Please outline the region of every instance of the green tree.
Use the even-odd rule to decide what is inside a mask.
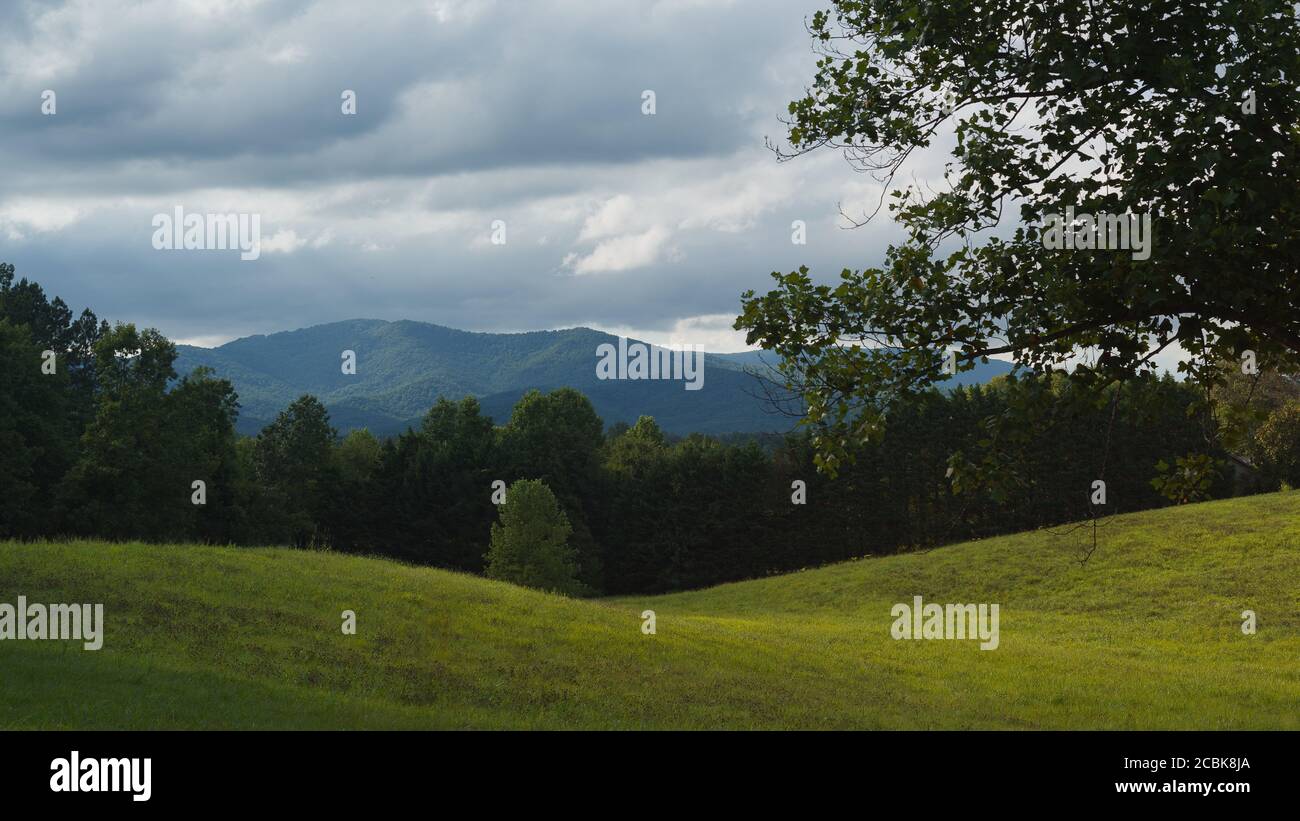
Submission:
[[[1300,400],[1300,382],[1295,375],[1282,373],[1266,362],[1257,362],[1253,373],[1243,373],[1242,362],[1226,361],[1220,364],[1221,381],[1213,387],[1211,397],[1213,410],[1220,430],[1224,432],[1223,441],[1225,448],[1236,455],[1252,460],[1259,458],[1255,439],[1260,428],[1270,415],[1286,405]]]
[[[492,523],[490,544],[486,557],[486,573],[488,577],[548,591],[572,595],[580,594],[584,588],[576,578],[577,566],[574,551],[567,542],[572,530],[567,517],[549,488],[541,480],[520,480],[509,486],[505,503],[500,506],[500,523]]]
[[[95,344],[95,370],[99,386],[94,415],[82,436],[80,457],[64,485],[70,507],[77,509],[76,522],[79,531],[105,537],[159,539],[188,536],[184,531],[191,497],[190,481],[172,467],[165,401],[168,382],[174,378],[175,346],[154,329],[139,331],[132,324],[118,324]]]
[[[854,169],[875,174],[889,193],[890,210],[907,230],[907,241],[888,250],[880,268],[843,272],[837,285],[815,284],[806,268],[774,276],[778,287],[762,297],[747,291],[736,327],[779,355],[788,380],[804,394],[812,422],[826,428],[816,442],[822,468],[837,470],[855,442],[878,435],[888,399],[924,389],[944,377],[945,351],[956,350],[960,370],[991,354],[1012,354],[1028,368],[1045,369],[1088,349],[1095,354],[1070,377],[1098,388],[1148,370],[1156,353],[1177,344],[1194,357],[1185,370],[1208,383],[1216,379],[1215,364],[1248,349],[1294,368],[1300,349],[1300,44],[1294,3],[1281,0],[1156,0],[1150,3],[1011,0],[994,8],[969,0],[933,4],[892,0],[834,0],[833,9],[813,15],[811,32],[822,56],[806,96],[790,104],[788,157],[828,147],[843,150]],[[1050,250],[1041,225],[1071,207],[1077,214],[1150,215],[1149,257],[1126,250]],[[957,137],[946,185],[931,196],[924,185],[895,186],[894,179],[910,155],[929,144],[948,123]],[[1017,206],[1020,225],[1009,237],[980,234]]]
[[[562,388],[546,394],[533,390],[524,395],[514,406],[510,419],[503,432],[503,443],[510,455],[512,466],[522,475],[532,478],[544,478],[560,494],[580,491],[594,473],[593,466],[599,462],[599,452],[603,442],[603,423],[588,398],[574,388]]]
[[[578,556],[579,578],[591,588],[600,589],[603,585],[603,559],[600,545],[592,531],[596,518],[596,501],[601,498],[601,454],[604,426],[588,398],[573,388],[562,388],[546,394],[531,390],[514,405],[510,419],[501,434],[501,446],[511,478],[529,478],[544,480],[560,501],[573,527],[573,543]]]
[[[176,383],[165,397],[162,437],[166,447],[164,473],[175,483],[192,492],[181,507],[185,512],[185,531],[191,538],[206,542],[223,543],[232,541],[246,526],[248,498],[240,484],[235,427],[239,404],[232,384],[228,380],[217,378],[209,368],[199,368]],[[203,505],[192,504],[194,481],[204,482],[205,501]]]
[[[636,424],[611,436],[608,445],[607,465],[613,470],[633,473],[639,471],[648,462],[662,456],[667,450],[666,439],[662,430],[653,417],[643,415],[638,418]]]
[[[610,548],[605,557],[605,589],[612,593],[648,592],[673,588],[677,573],[672,563],[678,551],[671,529],[666,524],[675,513],[674,479],[672,453],[659,426],[651,416],[641,416],[634,425],[619,432],[616,425],[608,442],[606,462],[611,486],[603,496],[607,509],[604,537]]]
[[[346,484],[361,485],[369,481],[378,465],[382,449],[381,443],[367,428],[352,430],[337,446],[336,455],[340,477]]]
[[[254,451],[254,462],[259,483],[278,513],[270,528],[278,539],[286,539],[295,546],[302,547],[321,542],[325,535],[320,526],[328,515],[330,502],[337,498],[337,474],[333,450],[337,432],[330,424],[328,411],[316,397],[304,395],[292,403],[258,434]]]
[[[456,403],[441,397],[423,418],[419,434],[421,448],[427,451],[426,469],[430,471],[435,481],[436,495],[427,500],[427,513],[421,518],[427,526],[427,535],[435,545],[440,565],[480,572],[484,546],[483,536],[497,514],[491,499],[491,485],[494,480],[501,479],[497,435],[491,419],[483,414],[477,399],[468,395]]]
[[[24,278],[14,283],[15,270],[13,265],[0,262],[0,319],[6,319],[14,325],[27,326],[32,343],[41,351],[50,350],[57,354],[58,369],[68,377],[72,393],[68,410],[77,429],[84,427],[94,413],[94,347],[99,338],[109,331],[107,323],[99,321],[88,308],[74,321],[72,312],[60,298],[48,299],[40,285]]]
[[[492,480],[503,477],[498,462],[496,433],[491,419],[483,415],[476,399],[468,397],[456,402],[441,397],[424,417],[418,431],[409,431],[382,444],[373,480],[364,490],[365,500],[358,511],[370,540],[360,546],[397,555],[409,561],[481,573],[490,526],[497,514],[491,499]]]
[[[1300,487],[1300,402],[1293,402],[1276,409],[1258,430],[1254,445],[1256,458],[1261,465],[1271,486],[1275,488],[1279,482],[1285,482],[1292,487]]]
[[[15,327],[6,319],[0,319],[0,538],[54,532],[58,526],[52,491],[75,457],[75,430],[67,418],[67,373],[63,371],[47,374],[42,372],[42,348],[32,342],[26,327]]]
[[[227,541],[235,534],[239,505],[234,492],[236,461],[233,428],[239,405],[231,384],[202,368],[168,388],[174,378],[175,346],[154,329],[139,331],[132,325],[121,323],[101,336],[95,346],[95,374],[98,387],[93,417],[83,433],[79,458],[65,479],[62,490],[63,501],[74,514],[71,526],[82,533],[119,538],[176,539]],[[204,504],[195,504],[196,481],[203,482]]]
[[[333,452],[333,480],[320,489],[328,497],[318,501],[319,523],[327,532],[327,540],[332,547],[343,551],[373,553],[382,552],[383,530],[394,531],[396,522],[384,523],[383,516],[388,512],[383,509],[378,487],[379,475],[385,447],[368,429],[354,429],[336,445]]]

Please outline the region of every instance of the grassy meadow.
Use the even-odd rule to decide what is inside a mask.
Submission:
[[[1300,729],[1300,491],[1117,516],[1099,530],[1099,548],[1084,566],[1076,558],[1089,533],[1038,531],[663,596],[575,601],[461,574],[325,552],[126,543],[0,543],[0,602],[102,602],[105,606],[105,647],[90,653],[73,641],[0,641],[0,729],[304,728],[1077,728]],[[981,652],[978,641],[896,641],[890,637],[891,607],[918,595],[933,603],[999,603],[1000,648]],[[657,635],[642,634],[640,613],[649,608],[657,614]],[[1255,610],[1259,633],[1243,636],[1241,612]],[[357,612],[357,636],[341,633],[343,610]]]

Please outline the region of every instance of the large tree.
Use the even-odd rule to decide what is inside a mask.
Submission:
[[[82,436],[79,458],[62,483],[65,502],[72,512],[74,529],[97,536],[158,539],[180,538],[229,539],[234,503],[230,477],[235,462],[233,423],[239,407],[231,384],[202,369],[174,384],[176,347],[155,329],[138,330],[132,324],[118,324],[99,338],[94,347],[97,390],[93,415]],[[204,505],[195,504],[195,481],[204,482]]]
[[[418,431],[409,431],[384,443],[380,449],[372,478],[358,497],[368,493],[373,497],[357,512],[371,538],[357,542],[356,547],[377,552],[391,552],[414,561],[473,572],[481,572],[487,536],[497,511],[492,503],[492,481],[505,478],[498,468],[496,433],[491,419],[483,415],[475,397],[465,397],[457,403],[441,397],[426,414]]]
[[[276,538],[285,539],[300,548],[328,538],[319,529],[328,516],[328,505],[337,498],[338,472],[333,451],[338,432],[331,426],[328,411],[315,396],[303,395],[294,401],[257,435],[253,456],[256,476],[271,507],[264,514]]]
[[[588,398],[574,388],[561,388],[544,394],[536,390],[529,391],[515,404],[508,422],[501,431],[501,448],[504,461],[512,479],[541,479],[552,490],[564,509],[573,531],[570,540],[577,554],[580,581],[594,589],[603,587],[603,562],[600,545],[592,530],[597,526],[595,500],[600,497],[600,451],[604,442],[603,423]]]
[[[567,542],[573,529],[551,490],[541,480],[519,480],[509,487],[506,500],[500,509],[501,522],[491,524],[490,546],[485,557],[487,577],[540,589],[572,595],[583,593],[585,587],[576,579],[577,567],[575,551]]]
[[[50,350],[57,355],[58,370],[67,374],[74,392],[70,411],[73,425],[84,426],[93,414],[95,381],[94,377],[95,343],[110,330],[108,325],[87,308],[75,319],[71,310],[60,297],[49,299],[40,285],[25,278],[15,281],[15,266],[0,262],[0,319],[6,319],[15,326],[26,326],[32,341],[41,351]]]
[[[1086,353],[1070,377],[1102,387],[1151,369],[1154,355],[1176,344],[1192,357],[1185,367],[1193,377],[1214,381],[1218,362],[1252,351],[1261,362],[1294,368],[1300,348],[1300,51],[1296,5],[1280,0],[953,0],[941,4],[901,0],[835,0],[831,10],[814,15],[809,29],[822,56],[806,96],[790,104],[788,158],[826,148],[841,149],[857,171],[875,175],[908,239],[888,250],[880,267],[843,271],[837,284],[816,283],[807,269],[775,276],[777,289],[759,297],[748,291],[736,327],[781,356],[786,376],[808,401],[809,419],[824,429],[817,445],[822,466],[834,471],[859,441],[877,434],[887,400],[926,388],[944,377],[946,351],[956,351],[958,370],[992,354],[1010,354],[1030,370],[1046,370]],[[1147,257],[1124,250],[1051,250],[1042,226],[1071,207],[1077,214],[1150,215],[1154,237]],[[946,127],[955,128],[956,146],[943,183],[895,185],[895,176]]]
[[[52,532],[61,524],[56,521],[53,490],[74,458],[77,432],[68,419],[67,396],[68,377],[66,371],[43,372],[42,348],[31,340],[28,327],[12,325],[9,320],[0,315],[0,538]]]

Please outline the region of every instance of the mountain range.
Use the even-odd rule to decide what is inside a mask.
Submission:
[[[765,397],[762,375],[774,375],[775,356],[761,351],[726,354],[705,353],[703,389],[687,390],[681,380],[599,380],[596,373],[597,351],[601,344],[618,345],[618,337],[587,328],[517,333],[468,332],[422,322],[357,319],[238,339],[213,349],[179,344],[176,371],[183,376],[204,365],[233,383],[242,405],[237,427],[242,433],[255,434],[297,397],[309,393],[323,401],[340,433],[365,426],[378,435],[391,435],[417,423],[439,396],[457,400],[469,394],[478,398],[485,414],[503,425],[516,401],[530,389],[575,388],[586,394],[605,423],[634,422],[641,415],[651,415],[669,434],[782,432],[793,428],[795,420],[775,411]],[[954,384],[982,383],[1013,368],[1009,362],[991,361],[953,380]],[[356,374],[344,374],[341,365],[344,350],[356,352]]]

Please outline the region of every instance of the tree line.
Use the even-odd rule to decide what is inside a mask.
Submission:
[[[383,440],[362,429],[339,436],[321,402],[310,395],[295,400],[255,437],[237,435],[238,398],[230,382],[204,369],[178,376],[175,346],[157,331],[101,321],[89,309],[75,318],[64,302],[0,264],[0,538],[69,537],[326,548],[481,574],[495,526],[499,526],[501,562],[514,555],[530,508],[556,521],[540,538],[564,540],[575,593],[631,593],[686,589],[876,554],[884,554],[1168,504],[1175,460],[1207,450],[1203,418],[1187,412],[1198,403],[1194,388],[1166,376],[1139,380],[1098,399],[1061,379],[1013,376],[982,387],[934,390],[887,404],[884,435],[846,447],[853,456],[832,478],[818,471],[815,430],[771,438],[667,437],[651,417],[607,428],[584,395],[570,388],[525,394],[502,425],[483,414],[475,398],[437,399],[416,429]],[[1054,394],[1053,411],[998,450],[988,447],[994,420],[1044,393]],[[546,513],[549,502],[533,498],[504,517],[499,497],[540,483],[550,490],[563,517]],[[993,455],[1016,464],[1017,485],[979,484],[980,463]],[[1214,471],[1196,498],[1235,493],[1231,470]],[[1095,504],[1094,482],[1106,482],[1105,504]]]

